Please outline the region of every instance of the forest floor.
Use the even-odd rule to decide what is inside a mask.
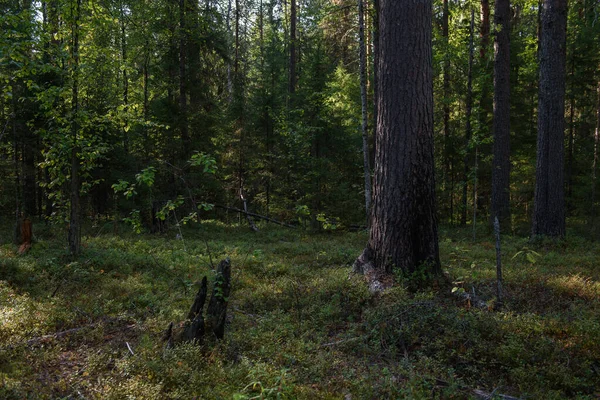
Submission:
[[[443,229],[439,237],[443,268],[454,283],[448,287],[416,292],[409,289],[420,276],[398,277],[395,286],[380,294],[370,294],[362,277],[350,274],[350,266],[366,242],[367,234],[343,232],[315,233],[263,225],[258,233],[249,232],[247,227],[206,222],[183,231],[184,240],[176,240],[176,231],[163,235],[115,235],[89,228],[80,259],[72,263],[66,255],[66,233],[39,223],[33,226],[36,241],[28,253],[20,257],[4,231],[0,248],[0,399],[44,398],[235,399],[296,399],[467,398],[482,396],[482,392],[532,399],[600,398],[600,243],[573,236],[564,241],[532,244],[524,237],[502,237],[506,302],[501,310],[493,311],[495,280],[495,250],[491,234],[482,234],[476,243],[470,240],[470,230]],[[227,256],[231,258],[232,278],[228,320],[224,341],[207,340],[202,346],[184,345],[166,350],[161,338],[170,321],[183,321],[202,277],[214,278],[213,266]],[[489,309],[477,309],[450,293],[453,287],[475,293],[489,302]]]

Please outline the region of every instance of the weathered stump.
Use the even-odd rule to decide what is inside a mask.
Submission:
[[[224,331],[226,316],[228,302],[231,286],[231,270],[230,259],[227,258],[219,263],[211,297],[207,311],[208,323],[213,332],[218,339],[222,339],[224,336]]]
[[[200,287],[185,321],[176,327],[171,322],[164,335],[163,339],[167,342],[166,347],[171,348],[176,344],[182,342],[190,342],[198,344],[202,343],[207,332],[212,331],[217,339],[222,339],[224,335],[228,299],[231,287],[231,267],[229,257],[219,263],[211,296],[207,310],[206,319],[203,312],[206,301],[208,289],[206,276],[202,279]]]

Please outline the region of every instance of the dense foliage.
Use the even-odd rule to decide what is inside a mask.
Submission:
[[[252,211],[287,221],[305,220],[315,227],[330,223],[362,224],[364,220],[357,10],[353,0],[306,0],[298,2],[294,46],[294,85],[290,86],[290,3],[277,1],[214,1],[110,0],[97,2],[72,0],[12,1],[0,3],[0,129],[1,163],[0,212],[5,215],[41,216],[61,221],[68,216],[73,150],[79,169],[83,216],[137,220],[141,228],[157,230],[155,216],[169,201],[178,203],[166,216],[176,222],[191,212],[223,218],[222,212],[198,204],[218,204],[242,208],[242,196]],[[443,223],[484,221],[489,214],[491,190],[492,44],[482,25],[478,1],[451,1],[434,3],[434,40],[436,153],[439,214]],[[594,160],[599,54],[598,2],[589,0],[571,1],[568,20],[565,184],[569,218],[591,221],[596,211]],[[532,210],[536,135],[539,2],[518,0],[511,5],[511,194],[514,228],[521,232],[528,232]],[[367,74],[368,104],[373,104],[373,6],[366,7]],[[136,182],[136,176],[150,167],[155,174],[151,185],[140,187],[130,196],[119,195],[114,185]],[[216,161],[209,174],[190,159],[194,155]],[[369,129],[373,128],[373,109],[369,107]],[[469,68],[470,49],[474,52],[473,69]],[[472,90],[466,83],[472,71]],[[466,131],[467,115],[472,129]]]

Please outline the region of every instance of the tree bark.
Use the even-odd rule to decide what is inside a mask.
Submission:
[[[564,114],[565,83],[566,39],[567,11],[567,0],[544,0],[541,21],[541,40],[539,53],[540,61],[540,72],[538,118],[538,128],[536,178],[532,235],[541,235],[555,237],[564,237],[565,233],[564,167],[564,131],[565,127]]]
[[[366,55],[365,37],[364,8],[363,0],[358,0],[359,32],[359,52],[360,74],[361,99],[362,117],[362,134],[363,156],[363,168],[365,191],[365,208],[367,227],[369,224],[369,217],[372,193],[371,182],[370,161],[368,135],[367,97]]]
[[[427,272],[435,274],[440,272],[435,196],[433,143],[433,79],[431,38],[432,8],[431,0],[380,0],[380,30],[378,100],[379,114],[378,118],[376,163],[374,179],[374,199],[372,209],[372,223],[369,241],[365,250],[355,265],[355,269],[364,271],[367,263],[380,273],[389,273],[396,268],[408,273],[424,267]]]
[[[493,132],[494,143],[493,148],[492,191],[492,220],[497,216],[502,227],[510,229],[510,104],[510,0],[496,0],[495,7],[495,49],[494,72],[494,109]]]

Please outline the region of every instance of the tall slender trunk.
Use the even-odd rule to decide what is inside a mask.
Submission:
[[[470,160],[472,133],[471,119],[472,115],[473,97],[473,87],[472,82],[474,53],[474,10],[471,9],[470,31],[469,42],[469,52],[467,78],[466,114],[465,139],[465,151],[463,177],[462,203],[461,212],[461,225],[466,225],[467,217],[468,187]]]
[[[367,91],[366,60],[364,16],[364,7],[363,0],[358,0],[359,32],[359,52],[360,74],[361,99],[362,117],[363,164],[364,181],[365,189],[365,207],[367,226],[369,225],[369,217],[372,192],[371,187],[371,175],[369,158],[368,127],[367,104]]]
[[[497,217],[506,231],[510,231],[511,222],[510,217],[510,26],[510,0],[495,0],[495,46],[494,69],[494,103],[493,136],[494,140],[493,149],[492,190],[492,219]]]
[[[372,165],[375,165],[376,161],[374,156],[376,152],[377,144],[377,138],[378,114],[379,116],[377,99],[378,97],[378,82],[379,46],[379,14],[380,10],[379,5],[379,0],[373,0],[373,31],[372,35],[373,39],[373,134],[373,151],[371,157],[373,161]]]
[[[81,0],[76,0],[76,8],[73,12],[72,31],[72,80],[72,97],[71,102],[72,106],[71,133],[71,176],[70,199],[70,221],[68,237],[69,247],[71,255],[75,256],[79,254],[81,245],[80,196],[80,186],[78,146],[77,136],[79,129],[78,112],[79,114],[79,88],[78,84],[79,72],[79,25],[81,6]]]
[[[592,177],[591,200],[591,213],[590,224],[593,228],[596,215],[596,188],[597,172],[598,156],[600,141],[600,80],[597,87],[597,101],[596,120],[596,124],[594,136],[594,148],[592,168]]]
[[[453,195],[449,181],[451,172],[450,171],[450,145],[451,141],[450,134],[450,107],[449,103],[450,91],[450,58],[448,46],[449,42],[449,7],[448,0],[443,0],[442,5],[442,37],[445,46],[443,64],[443,161],[442,182],[443,192],[448,198],[448,208],[451,224],[453,219],[452,200]]]
[[[190,151],[191,142],[189,134],[187,104],[187,87],[186,64],[187,57],[186,22],[186,0],[179,0],[179,125],[182,144],[182,151],[183,159],[186,161]]]
[[[296,79],[297,81],[296,70],[297,56],[296,52],[297,36],[296,38],[297,11],[296,0],[290,0],[290,32],[289,55],[289,93],[291,97],[294,94],[296,89]]]
[[[564,172],[564,131],[565,127],[564,112],[567,11],[567,0],[544,0],[542,15],[540,54],[540,66],[538,128],[536,176],[532,236],[542,235],[556,237],[564,237],[565,233]]]
[[[123,3],[121,0],[120,9],[120,17],[121,39],[121,49],[123,81],[123,90],[122,99],[125,116],[128,111],[128,92],[129,88],[127,68],[127,50],[126,35],[125,12]],[[123,146],[125,153],[129,153],[129,136],[128,131],[129,131],[127,115],[124,120],[124,125],[122,130],[123,136]]]
[[[570,199],[572,195],[573,171],[573,156],[574,134],[575,123],[574,119],[575,111],[575,93],[574,84],[575,80],[574,73],[574,57],[572,57],[571,62],[570,69],[571,87],[569,103],[569,130],[568,139],[567,162],[567,195]]]

